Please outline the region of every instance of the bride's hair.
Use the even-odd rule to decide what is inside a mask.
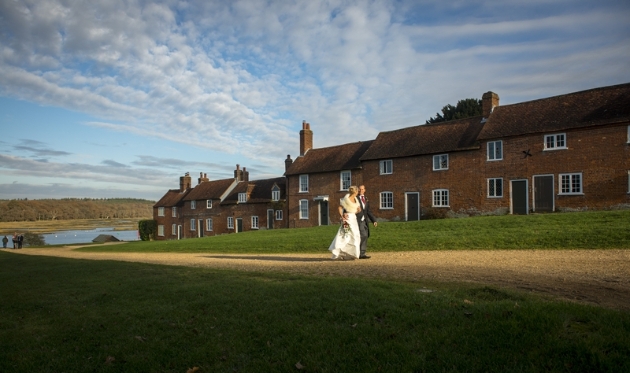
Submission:
[[[348,190],[349,195],[355,194],[358,193],[358,188],[355,186],[350,186]]]

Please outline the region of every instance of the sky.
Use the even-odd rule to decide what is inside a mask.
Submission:
[[[201,172],[213,180],[231,178],[237,165],[248,170],[252,180],[283,176],[286,156],[299,156],[299,134],[304,120],[312,126],[315,148],[372,140],[381,132],[423,124],[444,106],[468,98],[480,99],[484,92],[494,91],[505,105],[595,88],[630,82],[630,2],[626,0],[366,0],[346,1],[166,0],[162,1],[108,0],[0,0],[0,199],[89,198],[138,198],[158,201],[169,189],[179,189],[179,178],[189,171],[194,185]]]

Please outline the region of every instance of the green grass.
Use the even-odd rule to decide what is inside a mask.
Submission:
[[[372,229],[368,248],[372,252],[415,251],[419,250],[516,249],[630,249],[630,210],[620,211],[608,211],[527,215],[484,216],[458,219],[426,220],[414,222],[385,222]],[[242,233],[192,239],[166,241],[132,242],[123,245],[86,247],[78,250],[87,251],[155,252],[203,252],[226,253],[321,253],[327,249],[338,227],[333,225],[310,228],[250,231]]]
[[[88,261],[0,253],[0,372],[186,372],[188,368],[198,367],[200,372],[615,372],[630,371],[630,314],[596,307],[553,301],[523,293],[470,284],[448,284],[326,277],[312,277],[273,273],[256,273],[107,261]]]

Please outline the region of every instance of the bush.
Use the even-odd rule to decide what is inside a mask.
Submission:
[[[157,220],[142,220],[138,222],[138,230],[140,237],[142,241],[146,241],[155,240],[157,235]]]
[[[449,210],[442,208],[425,208],[423,209],[422,210],[422,214],[421,218],[426,220],[437,219],[444,219],[448,217],[448,214]]]
[[[29,232],[27,232],[23,234],[24,237],[23,246],[43,246],[45,245],[45,241],[43,235],[38,234]]]

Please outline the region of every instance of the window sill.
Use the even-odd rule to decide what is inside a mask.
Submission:
[[[450,208],[450,205],[444,206],[436,206],[434,205],[431,207],[436,208]]]
[[[394,208],[392,207],[382,208],[384,207],[379,207],[379,210],[394,210]]]
[[[545,151],[549,151],[564,150],[568,150],[568,148],[566,147],[559,147],[557,148],[546,148],[542,150]]]
[[[503,198],[503,196],[487,196],[488,199],[499,199]]]
[[[446,171],[449,169],[447,168],[443,169],[434,169],[431,171]]]
[[[498,159],[487,159],[487,162],[492,162],[501,161],[504,159],[502,158]]]
[[[583,196],[586,194],[582,193],[559,193],[558,196]]]

